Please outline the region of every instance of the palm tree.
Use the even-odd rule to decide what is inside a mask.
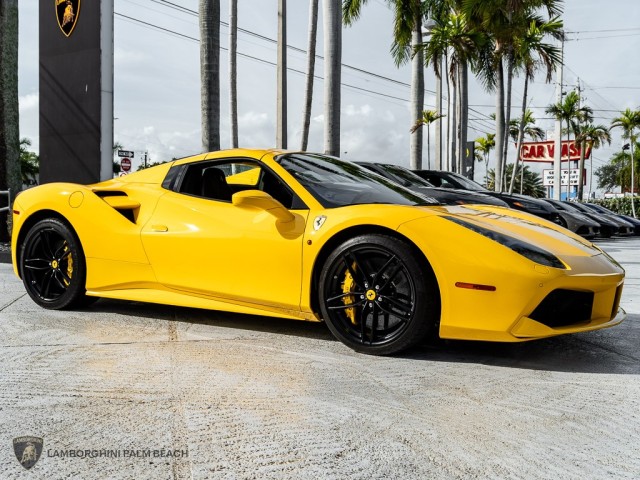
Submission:
[[[20,140],[20,146],[19,150],[20,154],[20,165],[22,184],[25,185],[35,184],[36,178],[39,173],[39,156],[35,153],[28,150],[31,145],[31,140],[25,137]]]
[[[478,53],[484,46],[487,40],[486,35],[471,26],[465,14],[453,11],[437,19],[434,26],[430,32],[430,39],[419,47],[425,51],[425,60],[426,64],[432,64],[437,76],[440,77],[440,59],[450,51],[449,74],[452,84],[458,91],[455,116],[457,125],[453,127],[457,133],[455,142],[457,146],[456,156],[457,162],[455,171],[462,172],[463,153],[467,141],[468,109],[468,68],[476,69]]]
[[[571,132],[575,134],[575,130],[579,124],[586,122],[591,122],[593,118],[593,112],[591,108],[587,106],[581,106],[581,102],[580,95],[574,91],[568,93],[563,101],[556,104],[549,105],[545,110],[546,113],[551,115],[562,123],[566,122],[567,141],[569,141]],[[569,150],[567,147],[567,162],[570,162],[569,157]]]
[[[424,55],[420,46],[422,42],[422,28],[423,6],[421,0],[387,0],[392,6],[394,13],[394,26],[393,35],[394,41],[391,48],[392,56],[398,66],[410,60],[412,67],[411,96],[411,125],[415,125],[421,117],[424,106]],[[420,128],[411,133],[410,142],[410,165],[412,169],[422,169],[422,132]],[[346,25],[352,25],[359,17],[363,7],[369,0],[344,0],[342,6],[343,20]]]
[[[422,113],[422,117],[414,124],[410,130],[411,133],[414,133],[415,131],[423,126],[427,125],[427,167],[430,171],[431,168],[430,163],[430,125],[434,122],[445,116],[445,115],[440,114],[435,110],[424,110]]]
[[[520,157],[520,152],[524,136],[527,136],[534,140],[541,140],[546,137],[544,131],[539,127],[535,126],[536,121],[531,111],[526,109],[522,117],[510,121],[509,130],[509,135],[516,143],[516,155],[515,168],[517,174]],[[509,192],[512,195],[514,188],[516,175],[511,177]],[[522,177],[524,173],[523,169],[520,167],[520,185],[523,186],[523,181]]]
[[[535,198],[541,198],[545,197],[546,191],[541,178],[539,174],[530,170],[528,166],[524,166],[523,170],[524,170],[522,186],[521,184],[520,176],[517,175],[516,185],[523,194],[531,196]],[[514,164],[508,164],[505,169],[505,180],[509,181],[512,176],[514,169]],[[489,181],[488,182],[490,189],[494,187],[495,181],[495,170],[491,169],[488,174]]]
[[[310,124],[312,104],[315,67],[316,46],[318,15],[318,0],[310,0],[309,17],[309,32],[307,54],[307,68],[305,94],[305,100],[303,106],[303,115],[301,139],[301,151],[307,151]]]
[[[546,83],[551,82],[552,74],[557,64],[561,62],[561,53],[558,48],[543,41],[547,35],[557,38],[562,38],[563,21],[557,18],[553,18],[547,22],[539,23],[535,21],[531,21],[527,30],[515,45],[514,55],[517,66],[523,70],[525,75],[524,82],[524,90],[522,101],[521,117],[519,122],[518,133],[514,139],[516,143],[516,156],[515,160],[516,166],[520,160],[520,154],[527,118],[527,111],[526,107],[529,81],[533,79],[537,68],[546,67]],[[515,176],[512,176],[509,193],[513,193]],[[538,136],[540,139],[545,138],[543,134]],[[535,140],[536,136],[528,135]]]
[[[516,64],[516,48],[518,41],[522,38],[532,22],[543,23],[544,21],[536,12],[543,7],[550,18],[555,18],[561,13],[560,0],[463,0],[464,11],[477,28],[488,33],[492,41],[486,47],[493,50],[489,53],[491,62],[482,62],[487,67],[483,72],[483,81],[488,88],[496,91],[496,140],[497,144],[496,167],[498,173],[495,184],[496,190],[501,191],[503,186],[503,172],[508,146],[508,136],[506,131],[510,121],[512,83]],[[505,66],[506,68],[506,88],[505,85]]]
[[[238,0],[229,0],[229,27],[230,31],[229,38],[229,70],[230,92],[230,113],[231,135],[231,144],[232,148],[238,148],[238,119],[237,96],[237,16]]]
[[[277,148],[287,148],[287,52],[287,39],[286,32],[287,28],[286,19],[286,0],[278,0],[278,29],[277,52],[277,112],[276,145]]]
[[[340,152],[340,118],[341,96],[341,64],[342,42],[342,14],[340,0],[324,0],[323,5],[324,35],[324,54],[325,74],[324,89],[325,93],[324,108],[325,153],[331,155],[338,156]]]
[[[588,124],[575,126],[575,141],[580,144],[580,152],[578,190],[578,200],[582,202],[584,188],[582,171],[584,170],[585,154],[588,146],[592,149],[600,147],[604,142],[611,143],[611,136],[608,128],[603,125],[595,125],[589,122]],[[591,168],[591,176],[593,175],[593,171]]]
[[[632,211],[633,217],[637,219],[635,210],[634,199],[635,172],[634,165],[634,146],[637,137],[634,134],[634,130],[640,126],[640,111],[632,111],[631,109],[627,108],[620,116],[613,119],[611,123],[611,128],[622,128],[623,132],[623,138],[630,139],[631,151],[631,179],[630,186]]]
[[[509,127],[509,136],[513,141],[517,141],[521,130],[520,125],[523,125],[522,131],[523,133],[523,137],[528,137],[533,140],[543,140],[545,137],[545,133],[543,129],[535,125],[536,121],[532,111],[526,108],[523,118],[519,117],[511,120]]]
[[[199,0],[199,23],[201,39],[200,46],[201,92],[202,140],[204,151],[215,151],[220,149],[220,22],[220,0]]]
[[[488,186],[489,182],[488,177],[489,167],[488,169],[489,161],[489,156],[490,152],[496,145],[495,138],[495,134],[488,133],[486,137],[482,137],[476,138],[475,143],[475,152],[478,152],[484,156],[485,164],[485,186],[489,187]]]

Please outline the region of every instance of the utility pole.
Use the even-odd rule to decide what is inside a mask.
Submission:
[[[555,200],[561,200],[561,167],[562,127],[560,119],[556,118],[555,125],[554,152],[554,183],[553,196]],[[564,53],[564,32],[561,41],[561,50],[560,61],[558,64],[556,74],[556,100],[557,104],[561,104],[562,100],[563,69]]]
[[[279,0],[278,7],[278,34],[277,57],[277,115],[276,148],[287,149],[287,57],[286,14],[286,0]]]
[[[436,79],[436,108],[437,114],[441,117],[436,120],[435,129],[435,170],[442,170],[442,129],[442,78],[442,58],[440,55],[437,60],[440,74]]]

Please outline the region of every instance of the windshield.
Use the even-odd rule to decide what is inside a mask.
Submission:
[[[408,187],[412,186],[415,187],[429,187],[433,188],[434,186],[426,180],[423,179],[412,172],[400,166],[384,164],[379,166],[386,171],[389,175],[394,177],[394,181]]]
[[[356,164],[327,156],[311,154],[286,154],[277,158],[278,163],[290,173],[302,186],[306,188],[323,207],[330,208],[360,204],[379,204],[420,205],[438,205],[437,200],[408,190]]]
[[[461,188],[466,190],[483,191],[487,191],[487,189],[481,185],[461,175],[454,174],[449,172],[445,178],[445,179],[449,180],[453,183],[457,183]]]

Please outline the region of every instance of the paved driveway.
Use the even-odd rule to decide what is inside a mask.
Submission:
[[[630,313],[626,322],[612,329],[521,344],[448,342],[426,345],[405,357],[375,358],[354,353],[332,338],[324,325],[188,309],[101,300],[87,311],[55,312],[39,309],[27,296],[8,265],[0,265],[0,470],[2,478],[217,479],[273,478],[318,479],[538,478],[563,479],[640,478],[640,239],[625,239],[600,243],[628,270],[622,305]],[[44,448],[40,461],[27,473],[14,457],[12,440],[27,434],[43,438]]]

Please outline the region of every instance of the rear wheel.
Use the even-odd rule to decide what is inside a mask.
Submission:
[[[440,312],[440,299],[436,280],[432,270],[407,242],[387,235],[370,234],[356,237],[341,244],[327,258],[319,279],[320,306],[323,317],[332,333],[345,344],[359,352],[378,355],[393,354],[409,348],[424,339],[437,323]]]
[[[76,236],[66,224],[57,219],[46,219],[38,222],[28,232],[23,243],[19,258],[20,274],[28,294],[40,306],[50,309],[63,309],[86,304],[88,299],[85,295],[86,263],[80,243]]]

